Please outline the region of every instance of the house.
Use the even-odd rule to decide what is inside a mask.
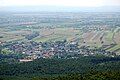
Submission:
[[[19,59],[20,62],[28,62],[33,61],[33,59]]]

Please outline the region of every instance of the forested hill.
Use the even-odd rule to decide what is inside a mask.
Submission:
[[[82,75],[87,78],[86,74],[89,78],[92,74],[94,78],[96,76],[103,77],[101,76],[106,77],[103,75],[110,75],[115,76],[115,75],[119,77],[114,77],[116,78],[120,78],[119,75],[120,75],[120,57],[113,57],[115,58],[107,57],[81,57],[77,59],[38,59],[31,62],[23,63],[9,63],[1,62],[0,67],[0,75],[1,79],[9,79],[14,80],[12,79],[20,78],[20,80],[25,80],[21,78],[25,78],[29,80],[36,78],[39,80],[42,80],[39,78],[45,78],[49,80],[49,77],[55,77],[60,76],[62,79],[65,76],[69,78],[70,78],[70,74],[73,78],[76,77],[80,78],[81,74]],[[96,73],[91,74],[91,72],[95,72]],[[77,74],[76,76],[72,76],[72,75]],[[52,79],[55,80],[61,80],[59,79]],[[82,80],[80,79],[74,79],[77,80]],[[64,79],[62,80],[67,80],[65,79]],[[102,80],[107,80],[105,79],[104,79]],[[113,78],[112,80],[114,80]]]

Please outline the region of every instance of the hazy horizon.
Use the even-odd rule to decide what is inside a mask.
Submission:
[[[26,0],[19,0],[21,1],[15,0],[0,0],[0,12],[6,12],[6,11],[10,12],[8,11],[13,12],[38,12],[42,11],[53,12],[120,12],[120,1],[118,0],[28,0],[30,1]]]
[[[26,7],[4,7],[0,9],[0,12],[120,12],[120,7],[118,6],[110,6],[96,7],[70,7],[56,6],[28,6]]]

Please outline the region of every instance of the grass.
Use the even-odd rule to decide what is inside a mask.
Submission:
[[[107,31],[105,37],[108,42],[112,43],[113,41],[113,37],[114,33],[111,31]]]
[[[64,39],[64,37],[59,35],[49,35],[51,36],[41,37],[40,36],[38,37],[33,39],[33,41],[39,42],[43,42],[50,41],[60,40]]]
[[[48,36],[45,36],[41,37],[42,35],[46,35],[47,33],[47,29],[46,32],[44,31],[41,36],[39,36],[33,39],[33,41],[39,42],[52,41],[64,40],[65,39],[69,41],[73,40],[71,39],[76,39],[80,38],[81,34],[82,33],[78,30],[75,30],[71,28],[56,28],[52,30],[50,30],[54,33]],[[77,34],[77,35],[76,36],[76,34]]]
[[[107,50],[110,51],[114,51],[120,48],[120,44],[117,45]]]

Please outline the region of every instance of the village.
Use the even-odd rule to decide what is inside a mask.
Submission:
[[[116,54],[114,52],[110,52],[102,49],[92,49],[88,47],[90,46],[83,46],[79,47],[79,44],[76,42],[67,42],[67,40],[61,40],[63,41],[47,42],[38,42],[40,43],[32,41],[26,42],[13,42],[9,43],[11,42],[2,43],[3,48],[4,47],[1,51],[1,54],[5,48],[5,51],[6,49],[8,54],[8,52],[11,53],[15,54],[19,53],[27,56],[25,56],[25,57],[21,59],[20,57],[19,61],[21,62],[25,62],[32,61],[35,59],[42,58],[63,58],[67,59],[74,58],[79,58],[79,56],[89,56],[104,55],[114,57]]]

